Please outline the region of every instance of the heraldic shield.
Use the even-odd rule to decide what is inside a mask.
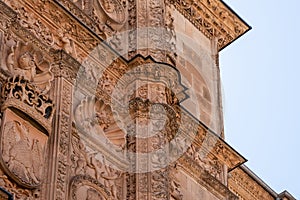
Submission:
[[[45,153],[47,141],[48,137],[45,131],[36,123],[29,117],[24,114],[20,111],[13,108],[6,108],[3,113],[3,117],[1,123],[1,138],[0,136],[1,164],[3,169],[14,181],[22,186],[29,188],[34,188],[38,187],[41,183],[43,179],[43,172],[45,160]]]

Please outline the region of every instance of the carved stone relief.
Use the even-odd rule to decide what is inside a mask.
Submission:
[[[110,37],[124,26],[127,18],[126,6],[126,2],[117,0],[96,0],[92,1],[76,0],[69,1],[65,0],[59,0],[60,4],[64,6],[73,14],[80,20],[87,25],[101,37],[104,39]]]
[[[20,188],[20,186],[18,184],[11,180],[10,176],[5,175],[3,171],[1,169],[0,172],[0,187],[5,188],[11,193],[14,195],[15,199],[26,199],[30,200],[37,199],[40,197],[40,193],[41,193],[39,188],[37,189],[28,189]]]
[[[75,110],[75,115],[74,113],[76,125],[79,129],[83,131],[84,134],[89,134],[92,138],[96,139],[100,142],[101,141],[104,143],[112,143],[112,145],[116,145],[120,148],[124,147],[125,141],[125,135],[123,131],[117,125],[112,112],[110,105],[91,97],[89,98],[83,99]]]
[[[88,31],[83,29],[79,24],[79,22],[71,18],[56,4],[50,1],[45,1],[41,2],[33,0],[31,1],[29,0],[25,5],[24,2],[11,1],[7,2],[10,7],[13,8],[17,15],[16,20],[15,18],[16,23],[13,23],[11,28],[16,30],[16,32],[25,34],[32,33],[33,37],[38,38],[40,42],[36,42],[41,46],[49,50],[49,48],[60,49],[64,49],[68,53],[75,57],[79,61],[83,60],[88,54],[86,51],[95,48],[99,41]]]
[[[39,51],[34,48],[31,44],[27,44],[19,41],[14,41],[8,34],[4,41],[2,54],[3,58],[1,65],[2,70],[9,73],[10,75],[15,77],[19,76],[28,81],[33,82],[37,86],[38,92],[45,94],[50,90],[51,82],[53,80],[53,76],[50,70],[50,65],[48,61],[44,59],[43,54]]]
[[[31,188],[35,188],[39,186],[44,178],[43,173],[44,168],[43,166],[45,157],[45,150],[48,136],[46,135],[35,127],[28,121],[24,120],[9,109],[4,110],[4,116],[2,124],[1,135],[1,143],[2,161],[2,165],[6,172],[19,184],[25,187]]]
[[[85,175],[78,175],[73,178],[71,183],[71,187],[70,188],[71,192],[70,196],[72,200],[109,200],[113,199],[109,193],[105,188],[105,186],[100,183],[96,180],[89,176]]]
[[[90,83],[99,83],[96,98],[106,97],[99,101],[92,97],[87,97],[76,103],[75,116],[77,134],[71,135],[71,122],[74,115],[71,111],[73,84],[77,74],[77,64],[72,57],[81,62],[98,45],[101,40],[113,36],[109,44],[118,51],[123,38],[115,35],[122,30],[128,20],[128,29],[145,26],[160,27],[164,30],[150,30],[144,38],[156,48],[140,51],[160,61],[165,61],[174,64],[175,54],[170,55],[172,62],[166,61],[166,53],[174,53],[176,38],[173,22],[172,6],[166,6],[168,1],[150,0],[140,0],[137,8],[136,1],[102,0],[89,1],[83,0],[75,0],[39,1],[35,0],[19,1],[6,1],[18,14],[8,32],[15,32],[11,34],[0,32],[1,52],[1,69],[4,73],[13,76],[6,82],[0,82],[3,87],[1,97],[5,108],[13,106],[33,117],[39,116],[36,121],[43,126],[39,129],[19,119],[8,121],[1,115],[3,131],[6,140],[12,142],[2,145],[5,173],[0,173],[0,185],[10,189],[17,199],[32,199],[40,197],[41,176],[36,166],[41,159],[33,160],[32,155],[38,159],[46,140],[35,136],[45,130],[51,130],[54,107],[52,100],[48,96],[53,73],[56,78],[55,83],[57,87],[56,94],[65,94],[58,96],[55,103],[58,107],[55,126],[56,142],[53,175],[53,199],[123,199],[124,181],[123,173],[112,167],[113,162],[124,162],[108,156],[109,150],[124,154],[124,145],[129,152],[158,150],[157,154],[148,157],[146,161],[154,165],[155,173],[135,175],[127,174],[127,199],[136,199],[136,191],[141,199],[182,199],[179,182],[175,179],[169,179],[170,169],[161,169],[166,163],[166,151],[161,149],[165,144],[174,139],[166,148],[177,156],[186,150],[190,142],[185,134],[202,134],[198,129],[200,124],[191,122],[190,115],[180,113],[179,101],[186,99],[184,86],[180,85],[180,77],[178,71],[168,65],[154,63],[153,60],[140,62],[139,58],[128,63],[118,60],[108,67],[106,61],[110,61],[113,53],[104,45],[99,48],[99,54],[93,57],[93,62],[87,63],[82,69],[87,76],[85,84],[88,88]],[[194,162],[184,163],[192,169],[199,165],[220,181],[220,163],[217,157],[211,157],[206,160],[192,150],[191,155],[184,155]],[[125,125],[117,121],[113,116],[119,110],[111,105],[112,98],[116,98],[119,102],[132,102],[130,117],[137,121]],[[129,49],[137,49],[137,33],[130,29],[129,40]],[[43,46],[44,50],[49,51],[55,61],[51,62],[36,48],[37,44]],[[153,136],[135,143],[137,131]],[[222,146],[214,153],[219,155],[228,154],[229,150]],[[105,150],[91,142],[94,141],[105,143],[106,147],[112,147]],[[17,146],[26,153],[22,159],[16,152]],[[136,77],[140,78],[140,85],[128,84]],[[207,24],[207,30],[210,34],[214,30]],[[22,184],[26,187],[35,189],[18,189]],[[91,66],[100,64],[105,67],[96,68]],[[86,137],[94,133],[97,137]],[[230,155],[221,161],[231,159]],[[168,51],[158,51],[156,47]],[[232,166],[238,162],[233,159]],[[114,96],[114,89],[119,96]],[[192,5],[185,10],[191,10]],[[182,134],[176,137],[174,133]],[[10,99],[18,100],[13,103]],[[3,20],[0,19],[2,29]],[[64,51],[52,51],[59,49]],[[118,99],[121,95],[124,99]],[[71,160],[71,166],[67,163]],[[12,176],[6,175],[12,172]],[[127,21],[127,11],[129,16]],[[181,121],[185,115],[185,120]]]
[[[54,110],[54,106],[52,101],[47,95],[41,94],[37,91],[36,87],[30,83],[26,80],[22,79],[22,77],[13,77],[8,79],[6,83],[2,86],[1,95],[2,109],[9,107],[14,107],[26,113],[33,118],[38,122],[50,133],[51,127],[51,123]]]
[[[72,166],[72,174],[78,176],[89,176],[91,180],[93,180],[99,185],[106,191],[106,195],[114,199],[122,199],[123,194],[121,189],[123,184],[122,182],[123,178],[123,172],[119,171],[111,166],[112,166],[108,160],[107,162],[106,156],[103,155],[101,151],[94,149],[92,145],[88,146],[89,142],[84,142],[79,138],[81,133],[77,133],[80,135],[73,135],[72,140],[72,152],[71,156]]]
[[[230,172],[229,177],[228,183],[231,190],[232,191],[240,197],[240,199],[250,199],[261,200],[259,199],[270,200],[275,198],[259,184],[250,176],[245,171],[246,166],[242,166],[237,168]]]
[[[177,0],[168,0],[168,2],[174,6],[184,16],[197,28],[207,37],[211,39],[214,37],[218,38],[218,50],[223,48],[233,41],[233,40],[249,30],[251,28],[241,20],[237,18],[237,16],[230,11],[227,6],[219,1],[214,0],[194,2],[195,1]]]
[[[200,151],[200,148],[193,145],[190,145],[192,146],[188,149],[187,154],[193,160],[197,162],[197,164],[209,173],[214,177],[219,180],[219,181],[224,182],[223,166],[222,165],[218,160],[216,157],[211,158],[210,154],[209,156],[204,150]]]
[[[183,200],[183,195],[180,190],[181,190],[181,186],[179,181],[176,176],[177,170],[179,169],[176,169],[176,164],[175,167],[169,167],[171,168],[170,171],[170,180],[169,178],[170,184],[170,200]]]

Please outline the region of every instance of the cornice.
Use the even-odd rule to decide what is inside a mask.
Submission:
[[[228,144],[220,137],[214,132],[207,127],[200,121],[196,119],[187,111],[182,108],[182,125],[180,128],[184,133],[188,137],[193,140],[193,146],[200,147],[207,152],[218,158],[219,161],[224,164],[228,167],[228,172],[234,169],[247,161],[244,157],[240,154]]]
[[[251,29],[251,27],[244,21],[229,7],[222,1],[218,0],[168,0],[170,4],[174,5],[177,10],[183,15],[197,28],[207,37],[210,39],[216,38],[218,42],[218,50],[221,50],[238,38]]]
[[[180,168],[182,169],[188,174],[194,178],[196,182],[205,187],[210,189],[212,193],[213,193],[221,198],[224,197],[229,200],[238,200],[237,196],[233,193],[224,185],[218,180],[206,171],[199,166],[194,160],[192,160],[186,156],[184,156],[179,159],[178,166],[179,170]]]
[[[228,180],[229,188],[239,196],[240,196],[245,199],[249,199],[262,200],[260,199],[268,200],[272,200],[276,197],[276,193],[273,191],[255,175],[249,169],[244,167],[245,166],[241,166],[237,168],[230,172]]]

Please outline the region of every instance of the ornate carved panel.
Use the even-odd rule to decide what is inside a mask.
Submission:
[[[228,180],[229,187],[231,191],[244,200],[258,200],[262,199],[266,200],[270,200],[274,199],[273,195],[271,194],[266,190],[265,189],[259,181],[258,183],[258,177],[256,180],[249,175],[249,172],[252,173],[246,166],[242,166],[237,168],[230,172]]]
[[[54,111],[54,106],[52,101],[48,95],[41,94],[36,86],[23,79],[23,77],[17,77],[19,76],[10,78],[3,84],[1,92],[1,96],[2,110],[3,110],[9,107],[13,107],[22,111],[38,122],[50,133],[53,113]]]
[[[113,199],[110,194],[105,188],[105,186],[100,183],[95,179],[87,175],[78,175],[73,178],[71,183],[70,190],[70,196],[72,200],[109,200]]]
[[[218,40],[218,50],[222,49],[249,30],[252,28],[247,24],[228,8],[225,4],[218,0],[198,0],[194,1],[184,0],[168,0],[169,3],[175,6],[176,9],[180,12],[196,27],[207,37],[210,39],[217,38]]]
[[[71,140],[72,144],[71,163],[71,175],[75,177],[73,179],[77,179],[76,177],[86,177],[83,179],[87,179],[101,187],[106,193],[105,199],[123,199],[122,196],[124,195],[122,190],[123,184],[123,173],[114,167],[116,166],[110,162],[109,155],[107,155],[102,151],[94,147],[94,145],[89,141],[82,139],[80,131],[78,132],[74,130],[73,135]]]
[[[176,164],[188,171],[195,180],[221,197],[236,198],[224,186],[227,167],[232,168],[244,161],[242,157],[179,105],[188,97],[179,72],[175,67],[176,60],[175,47],[176,37],[173,12],[175,7],[210,39],[218,37],[220,49],[246,31],[247,27],[222,4],[216,4],[216,1],[202,1],[124,0],[5,0],[0,2],[0,64],[1,104],[0,121],[1,125],[0,146],[1,156],[0,185],[13,193],[16,199],[81,199],[168,199],[179,200],[183,198],[181,190],[183,183],[176,179],[176,171],[170,165]],[[47,169],[45,171],[44,156],[45,148],[49,141]],[[206,157],[201,155],[201,148],[208,152]],[[142,173],[137,173],[139,168],[143,168]],[[78,92],[79,96],[74,95],[73,91]],[[225,24],[220,23],[224,19]]]
[[[8,175],[15,181],[22,186],[29,188],[35,188],[41,185],[44,178],[44,174],[43,173],[45,168],[44,164],[46,147],[48,136],[43,132],[32,122],[23,119],[18,115],[14,113],[11,109],[6,109],[2,120],[1,131],[1,142],[0,146],[2,155],[1,163],[3,168]]]
[[[97,34],[104,39],[110,37],[119,30],[123,27],[127,19],[126,2],[117,0],[91,0],[93,1],[75,0],[70,1],[68,0],[58,0],[57,2],[71,12],[78,19],[82,22],[88,26]]]

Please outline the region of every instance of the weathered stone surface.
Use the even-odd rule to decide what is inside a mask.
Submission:
[[[15,199],[74,200],[142,199],[157,200],[168,199],[173,200],[196,199],[220,200],[231,199],[251,199],[251,194],[257,199],[271,199],[277,195],[269,192],[256,180],[250,180],[249,172],[236,167],[247,161],[224,141],[218,51],[249,30],[249,26],[219,0],[195,1],[179,0],[4,0],[0,2],[0,103],[0,188],[0,198],[8,199],[11,194]],[[285,192],[280,195],[290,198]]]

